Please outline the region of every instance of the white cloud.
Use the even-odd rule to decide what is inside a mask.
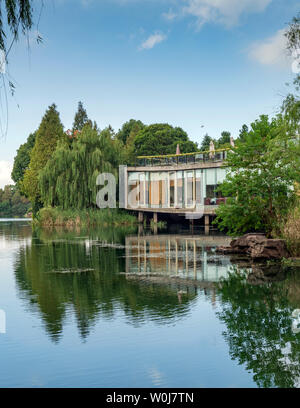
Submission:
[[[13,167],[12,163],[8,161],[0,160],[0,188],[3,188],[5,185],[10,184],[14,184],[14,183],[11,178],[11,174],[12,168]]]
[[[263,12],[267,6],[271,3],[272,0],[182,0],[187,4],[182,9],[182,14],[189,15],[196,17],[197,23],[197,27],[199,28],[204,24],[208,22],[215,22],[223,24],[228,27],[237,24],[242,14],[256,13]]]
[[[163,17],[168,20],[171,21],[173,20],[178,16],[177,13],[175,13],[171,8],[168,12],[164,13],[163,12]]]
[[[149,36],[141,45],[139,49],[142,50],[148,49],[152,49],[154,46],[163,41],[167,38],[165,34],[160,33],[156,33],[154,34]]]
[[[260,42],[253,43],[249,50],[249,57],[263,65],[271,65],[280,67],[285,68],[283,67],[291,66],[291,57],[287,53],[286,49],[287,45],[287,41],[284,35],[285,30],[281,29],[276,32],[276,34]]]

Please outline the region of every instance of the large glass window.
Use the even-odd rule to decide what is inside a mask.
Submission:
[[[134,208],[138,207],[139,203],[139,173],[137,172],[130,172],[128,175],[128,206]]]
[[[196,200],[196,204],[198,205],[202,204],[202,171],[200,170],[196,170],[195,173],[195,184]]]
[[[216,196],[217,178],[216,170],[217,169],[214,168],[210,169],[205,169],[206,175],[206,194],[205,201],[204,199],[206,205],[211,205],[216,204]]]
[[[169,191],[170,203],[170,207],[174,207],[175,203],[175,179],[176,173],[174,172],[170,172],[169,175]]]
[[[139,176],[139,204],[140,206],[144,206],[145,204],[145,173],[140,173]]]
[[[218,168],[216,169],[217,175],[217,184],[220,184],[225,180],[227,171],[226,170],[225,168]]]
[[[217,189],[219,189],[219,185],[225,180],[227,171],[225,168],[218,168],[216,169],[217,173]],[[220,204],[221,202],[225,202],[224,195],[222,192],[223,191],[217,191],[216,194],[217,200],[216,204]]]
[[[183,171],[178,171],[176,175],[177,179],[177,205],[180,209],[181,208],[184,206],[184,184]]]
[[[150,207],[157,208],[167,208],[168,206],[168,172],[154,172],[150,173],[150,190],[149,188],[150,196]]]
[[[150,175],[150,207],[157,208],[159,207],[159,173],[157,172],[151,172]]]
[[[194,179],[193,175],[194,175],[193,171],[187,171],[185,172],[186,178],[186,197],[185,204],[186,202],[186,207],[193,207],[194,205]]]
[[[149,202],[150,198],[150,190],[149,192],[150,188],[150,174],[151,173],[147,172],[145,174],[145,205],[148,206],[149,206],[150,200]]]
[[[168,206],[168,172],[162,172],[160,173],[159,188],[159,203],[160,207],[165,208],[169,207]]]

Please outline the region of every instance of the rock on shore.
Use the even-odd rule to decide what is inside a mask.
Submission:
[[[254,259],[278,259],[291,257],[287,249],[285,241],[280,239],[271,239],[267,238],[264,234],[254,233],[250,233],[238,238],[231,241],[230,246],[226,247],[219,247],[216,252],[227,254],[244,254],[248,255]]]

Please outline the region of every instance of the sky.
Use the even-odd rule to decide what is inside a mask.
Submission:
[[[102,129],[110,125],[117,131],[123,123],[132,118],[142,120],[145,124],[166,123],[182,127],[193,141],[200,143],[205,133],[217,139],[223,130],[230,131],[235,138],[244,123],[248,125],[262,114],[275,115],[278,111],[282,100],[288,91],[287,83],[293,80],[292,59],[286,55],[284,31],[288,23],[300,10],[300,0],[286,0],[44,0],[44,8],[41,0],[34,0],[36,25],[27,38],[21,37],[12,49],[0,89],[1,106],[0,113],[2,132],[0,139],[0,187],[10,182],[10,172],[17,149],[38,126],[48,106],[55,102],[65,129],[71,128],[78,101],[82,101],[90,118]],[[8,94],[6,101],[3,83],[7,82],[12,80],[16,88],[14,96]],[[36,40],[39,34],[44,41],[38,44]]]

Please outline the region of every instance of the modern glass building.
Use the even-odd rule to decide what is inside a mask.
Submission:
[[[199,208],[216,206],[225,200],[221,192],[217,191],[218,186],[223,182],[226,176],[226,169],[223,164],[228,150],[224,150],[211,153],[196,153],[183,155],[177,155],[145,157],[140,157],[137,166],[126,168],[126,181],[127,191],[125,208],[130,209],[160,212],[174,212],[197,211]]]

